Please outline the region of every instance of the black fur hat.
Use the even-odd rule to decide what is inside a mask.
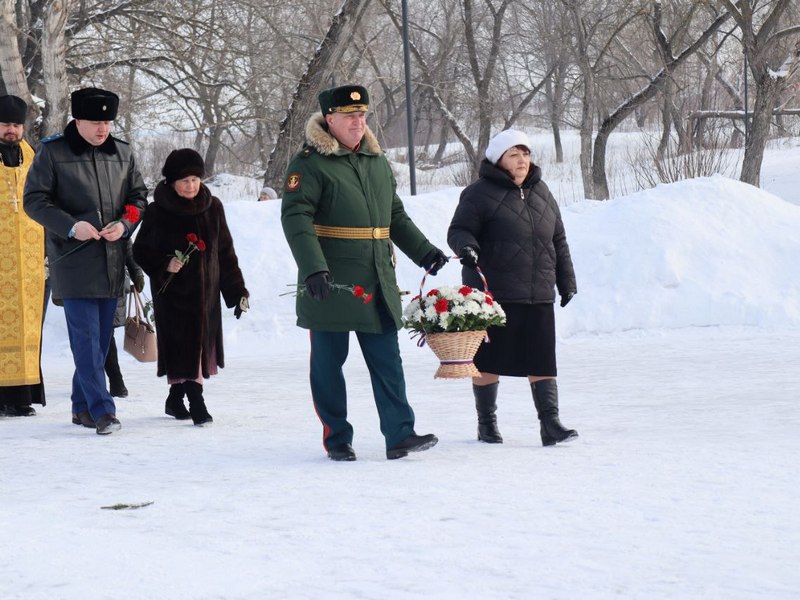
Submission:
[[[73,118],[77,119],[93,121],[112,121],[116,118],[119,104],[119,98],[115,93],[98,88],[91,87],[77,90],[71,94],[71,111]]]
[[[202,179],[205,175],[204,161],[200,154],[194,150],[189,148],[174,150],[167,157],[161,172],[167,183],[171,183],[189,176],[193,175]]]
[[[0,122],[7,123],[24,124],[26,120],[27,110],[27,105],[23,99],[13,95],[0,96]]]

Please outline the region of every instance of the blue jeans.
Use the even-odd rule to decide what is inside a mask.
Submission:
[[[69,339],[75,367],[72,383],[72,412],[77,413],[88,410],[94,421],[107,414],[116,415],[115,404],[106,386],[104,366],[113,330],[113,320],[117,305],[117,298],[71,298],[63,300]]]

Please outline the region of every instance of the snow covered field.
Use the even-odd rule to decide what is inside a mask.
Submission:
[[[197,428],[162,414],[167,387],[153,367],[120,353],[130,397],[117,402],[122,432],[104,438],[70,423],[69,383],[72,367],[61,310],[51,305],[47,315],[43,364],[49,404],[34,418],[0,420],[0,554],[0,599],[186,599],[627,598],[790,599],[800,594],[799,460],[800,263],[799,149],[785,148],[767,154],[765,188],[783,198],[719,177],[672,184],[604,203],[577,202],[562,210],[578,277],[579,294],[566,309],[557,308],[562,418],[581,435],[573,444],[543,449],[529,389],[522,379],[501,381],[498,416],[505,443],[496,447],[475,442],[475,416],[469,381],[434,381],[435,357],[400,333],[409,392],[420,433],[436,432],[441,443],[429,452],[386,462],[366,370],[354,339],[347,372],[357,463],[333,463],[325,458],[307,384],[307,334],[293,325],[293,299],[279,296],[294,279],[294,266],[280,231],[279,204],[225,199],[228,217],[250,292],[252,308],[239,322],[225,314],[227,368],[205,386],[213,427]],[[405,199],[408,210],[434,242],[442,245],[459,190],[451,188]],[[423,272],[403,259],[397,268],[402,288],[417,290]],[[450,265],[427,285],[456,282],[460,270]],[[107,510],[102,506],[154,502],[138,510]]]

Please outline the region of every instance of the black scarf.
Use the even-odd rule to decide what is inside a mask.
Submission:
[[[212,196],[210,191],[205,185],[201,183],[199,191],[196,197],[192,199],[187,199],[179,196],[172,186],[163,181],[158,183],[154,192],[154,201],[161,207],[171,213],[182,216],[194,216],[202,213],[209,209],[211,205]]]

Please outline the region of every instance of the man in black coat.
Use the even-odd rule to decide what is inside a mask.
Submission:
[[[119,99],[115,93],[96,88],[83,88],[72,93],[71,100],[72,120],[62,134],[45,139],[33,162],[25,187],[24,207],[27,214],[46,228],[46,244],[53,297],[63,302],[75,368],[72,386],[73,423],[94,428],[98,434],[105,435],[121,429],[114,402],[106,387],[104,364],[113,330],[114,311],[125,286],[125,242],[135,229],[146,206],[147,190],[128,144],[110,136],[111,123],[116,117]]]

